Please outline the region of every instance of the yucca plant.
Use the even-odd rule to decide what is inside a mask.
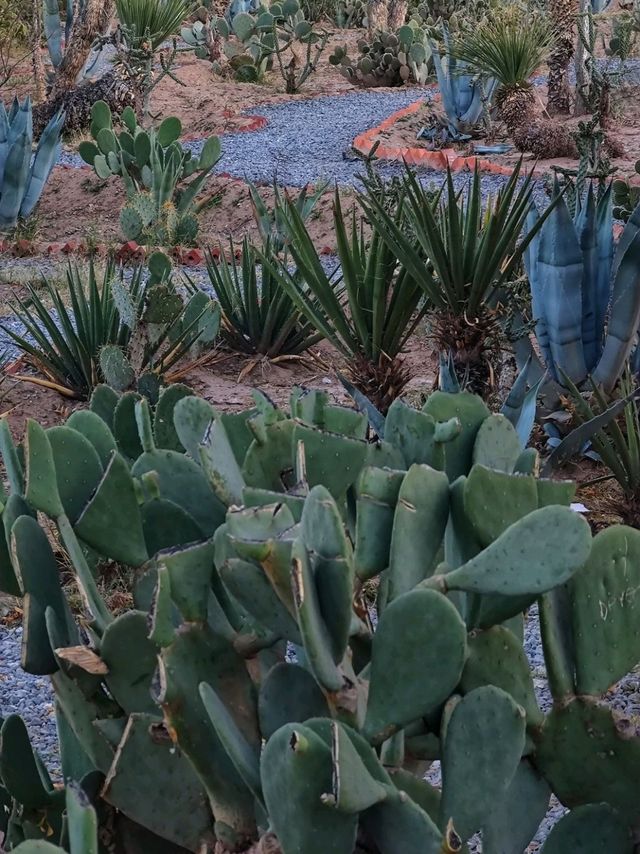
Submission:
[[[170,37],[178,32],[180,26],[187,17],[194,6],[193,0],[116,0],[116,7],[117,15],[126,38],[129,42],[129,49],[153,53]]]
[[[540,222],[518,243],[532,201],[533,183],[531,173],[520,180],[521,168],[519,164],[503,188],[485,204],[482,199],[480,173],[476,171],[465,195],[456,191],[450,170],[440,193],[435,195],[424,187],[410,168],[406,169],[402,190],[402,205],[409,227],[386,210],[377,193],[365,192],[360,195],[360,203],[374,229],[380,234],[393,258],[397,259],[404,274],[422,290],[427,299],[435,344],[439,352],[451,352],[459,376],[474,390],[482,393],[501,360],[501,333],[498,294],[507,287],[527,246],[548,215],[542,214]]]
[[[466,29],[454,46],[453,52],[456,57],[487,78],[497,80],[499,85],[495,97],[495,103],[511,137],[519,150],[530,150],[541,156],[559,156],[569,149],[572,154],[576,146],[565,127],[536,121],[534,114],[534,93],[530,79],[548,55],[552,41],[552,33],[547,20],[539,14],[523,14],[521,9],[507,8]]]
[[[117,277],[114,260],[109,260],[100,281],[93,260],[89,264],[87,279],[78,267],[69,265],[66,276],[70,305],[66,305],[56,286],[45,278],[43,284],[45,297],[51,308],[33,286],[29,286],[29,296],[11,305],[12,311],[26,329],[22,335],[1,323],[0,327],[26,355],[27,359],[45,378],[20,376],[15,377],[53,389],[67,397],[85,400],[104,376],[100,358],[104,351],[123,354],[119,361],[128,364],[127,355],[133,343],[135,352],[135,364],[138,374],[149,371],[160,378],[185,356],[201,335],[206,333],[206,313],[209,309],[203,298],[185,303],[168,282],[157,283],[146,277],[142,266],[135,269],[129,282],[125,284],[123,271]]]
[[[262,256],[284,290],[315,327],[348,361],[347,369],[354,384],[384,414],[410,378],[400,356],[406,342],[424,313],[424,306],[420,307],[423,291],[407,268],[398,269],[397,258],[375,227],[370,237],[366,236],[364,222],[353,213],[349,224],[343,212],[337,189],[333,205],[333,218],[339,266],[333,273],[327,273],[299,212],[292,202],[286,199],[281,206],[281,222],[287,237],[287,245],[297,272],[290,272],[288,262]],[[400,231],[402,211],[398,210],[389,217]]]
[[[222,310],[221,335],[231,349],[256,357],[277,361],[293,356],[299,356],[322,338],[280,284],[279,278],[261,258],[274,256],[273,243],[269,237],[264,241],[261,255],[244,237],[241,260],[237,261],[234,243],[230,240],[229,253],[222,251],[218,259],[210,252],[205,253],[209,278]]]
[[[100,349],[107,344],[125,345],[128,337],[128,329],[122,322],[112,297],[111,284],[116,272],[114,260],[109,260],[100,281],[93,261],[90,261],[86,285],[79,267],[69,264],[65,277],[71,306],[66,306],[59,291],[45,276],[43,283],[44,296],[51,304],[51,309],[32,285],[28,286],[28,299],[18,298],[11,308],[17,318],[25,326],[25,335],[20,335],[4,324],[0,327],[27,356],[28,360],[46,379],[32,378],[34,383],[53,388],[68,397],[85,398],[100,380],[98,360]],[[138,269],[131,280],[131,291],[139,299],[142,288],[141,275]]]

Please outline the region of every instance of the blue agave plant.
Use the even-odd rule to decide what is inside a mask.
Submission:
[[[585,199],[577,203],[573,218],[564,199],[560,199],[525,251],[524,261],[531,288],[533,317],[536,321],[535,333],[544,362],[554,379],[562,384],[566,376],[577,387],[589,376],[608,393],[614,388],[635,345],[640,321],[640,205],[633,213],[615,247],[610,185],[598,201],[591,185]],[[532,208],[528,221],[529,228],[536,222],[539,213]]]
[[[443,22],[442,27],[444,50],[441,55],[439,46],[432,42],[431,46],[435,70],[443,104],[449,122],[448,131],[453,139],[469,139],[469,133],[479,121],[485,108],[485,104],[489,104],[497,86],[497,80],[491,79],[485,83],[478,74],[464,73],[469,66],[452,55],[450,34],[447,24]]]
[[[58,158],[61,144],[60,139],[64,116],[61,111],[51,119],[42,134],[34,156],[32,152],[33,133],[32,124],[32,111],[30,99],[26,98],[21,105],[16,98],[8,113],[0,100],[0,230],[6,230],[15,226],[19,217],[26,218],[33,212],[52,169]]]

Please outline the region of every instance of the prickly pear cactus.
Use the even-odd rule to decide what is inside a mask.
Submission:
[[[5,421],[0,424],[0,445],[11,490],[2,505],[4,540],[0,578],[24,595],[23,667],[52,675],[65,779],[75,779],[108,826],[116,846],[135,838],[135,851],[255,851],[260,838],[285,854],[348,854],[374,848],[382,854],[436,854],[466,850],[466,842],[481,831],[487,853],[525,851],[547,809],[552,790],[572,810],[548,839],[548,852],[566,850],[576,838],[584,851],[632,852],[631,830],[639,819],[634,785],[640,766],[640,742],[600,698],[640,657],[634,608],[640,532],[619,526],[592,538],[588,524],[568,507],[572,492],[522,472],[521,447],[510,424],[467,395],[441,393],[419,413],[397,402],[388,413],[384,441],[371,441],[365,415],[331,405],[325,393],[295,391],[288,412],[257,392],[252,410],[223,414],[185,389],[166,388],[154,409],[135,391],[119,396],[104,385],[95,391],[90,410],[49,431],[30,421],[23,448],[15,448]],[[18,718],[6,720],[0,750],[0,795],[7,806],[9,851],[46,824],[49,844],[68,847],[73,807],[44,775]],[[554,707],[546,716],[539,707],[522,641],[525,610],[538,603]],[[134,578],[133,609],[115,616],[103,598],[96,579],[105,558],[126,565]],[[83,602],[80,630],[62,589],[49,539],[41,530],[35,513],[46,515],[56,527]],[[433,760],[440,760],[442,785],[428,784],[424,774]]]
[[[428,77],[430,69],[431,50],[426,32],[419,26],[413,22],[402,27],[395,33],[378,33],[371,42],[364,39],[358,41],[359,58],[355,60],[350,58],[346,47],[336,47],[329,60],[347,79],[356,84],[367,88],[379,86],[399,86],[408,82],[424,84]]]
[[[197,215],[204,204],[195,200],[203,189],[212,170],[220,157],[220,143],[217,137],[207,139],[198,158],[178,142],[182,132],[181,120],[172,116],[165,118],[155,129],[147,130],[141,127],[133,110],[128,106],[120,116],[121,132],[115,130],[110,109],[104,101],[93,104],[91,131],[93,141],[80,142],[79,153],[83,160],[92,166],[100,179],[105,180],[115,175],[122,177],[127,195],[127,202],[120,213],[120,226],[125,239],[151,245],[194,245],[198,230]]]

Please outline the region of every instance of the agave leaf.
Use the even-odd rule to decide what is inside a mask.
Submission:
[[[582,254],[575,227],[565,201],[561,199],[556,205],[541,230],[538,251],[537,276],[544,308],[545,325],[548,336],[550,354],[556,369],[565,373],[577,385],[586,378],[587,373],[582,344],[582,295],[583,263]]]
[[[640,319],[640,231],[637,231],[618,264],[613,284],[610,313],[605,344],[601,357],[593,374],[594,383],[601,385],[606,393],[611,392],[621,373],[635,343]]]

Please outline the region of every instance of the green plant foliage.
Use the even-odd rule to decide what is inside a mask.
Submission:
[[[68,307],[53,283],[44,279],[44,290],[54,309],[48,307],[38,290],[29,285],[29,299],[17,299],[12,308],[25,327],[27,335],[20,335],[9,327],[1,326],[44,378],[33,378],[29,381],[55,388],[65,396],[86,399],[102,378],[122,392],[138,380],[149,390],[148,378],[154,376],[158,384],[177,362],[190,353],[196,355],[197,346],[210,346],[215,339],[219,324],[219,308],[201,292],[184,302],[169,282],[155,283],[153,276],[146,277],[142,266],[135,269],[128,283],[122,273],[117,277],[114,260],[108,260],[101,281],[94,261],[90,261],[87,277],[78,266],[69,265],[65,279],[71,303]]]
[[[64,121],[64,114],[60,112],[53,116],[42,133],[34,155],[33,148],[32,113],[31,100],[27,97],[21,104],[16,97],[8,113],[0,100],[0,233],[14,228],[20,219],[26,219],[34,212],[49,176],[58,158],[61,147],[61,132]]]
[[[609,394],[618,381],[634,346],[640,315],[640,289],[638,285],[638,261],[640,250],[640,210],[632,216],[614,248],[610,188],[598,200],[591,185],[585,199],[579,201],[573,218],[564,199],[560,200],[528,246],[524,259],[531,289],[535,332],[546,367],[558,382],[581,385],[589,375]],[[533,208],[527,221],[530,227],[538,227],[537,213]]]
[[[234,244],[230,244],[229,254],[222,252],[217,260],[209,251],[206,257],[209,279],[222,309],[222,337],[230,347],[236,351],[272,359],[281,355],[299,355],[322,338],[284,289],[280,287],[278,278],[265,264],[247,238],[242,243],[242,261],[236,261]],[[261,250],[268,258],[273,254],[272,245],[268,239]]]
[[[365,237],[363,221],[344,215],[338,191],[335,192],[333,218],[341,275],[337,276],[326,273],[296,205],[287,199],[279,208],[283,227],[287,236],[287,247],[296,268],[295,274],[290,271],[287,260],[279,262],[262,253],[263,262],[277,279],[279,286],[322,335],[334,345],[350,362],[350,371],[357,386],[385,411],[408,379],[397,358],[424,311],[418,309],[423,292],[406,268],[397,273],[397,257],[376,230],[370,238]],[[389,217],[397,228],[403,213],[399,210]]]
[[[327,44],[329,33],[323,29],[316,29],[313,23],[307,20],[298,0],[286,0],[268,5],[260,5],[255,9],[239,10],[232,16],[214,17],[182,29],[182,36],[187,45],[195,49],[197,56],[211,59],[216,73],[224,73],[226,65],[220,62],[223,53],[238,82],[262,82],[266,72],[276,65],[284,81],[286,93],[296,93],[316,69],[319,59]],[[216,45],[222,43],[222,51]]]
[[[99,101],[93,105],[91,131],[94,142],[84,141],[79,145],[79,154],[103,181],[116,174],[123,179],[128,201],[120,213],[120,225],[125,239],[155,246],[193,245],[198,233],[198,213],[210,202],[209,198],[197,200],[221,154],[219,138],[211,137],[206,140],[199,157],[194,157],[189,149],[181,147],[179,140],[182,130],[181,121],[175,117],[167,117],[154,129],[147,131],[139,125],[133,110],[125,108],[120,119],[122,128],[119,133],[114,129],[112,115],[106,103]]]
[[[0,746],[0,797],[6,808],[4,848],[39,842],[76,852],[93,852],[94,816],[117,810],[109,828],[114,846],[135,838],[138,851],[197,851],[214,840],[224,851],[278,843],[285,854],[353,853],[356,840],[385,854],[459,852],[481,830],[486,844],[524,854],[554,792],[572,810],[545,843],[554,854],[579,840],[582,851],[631,852],[638,811],[634,787],[640,756],[638,736],[623,726],[602,696],[639,658],[634,602],[623,595],[626,583],[635,584],[639,532],[617,525],[593,538],[587,522],[567,506],[570,494],[519,470],[515,429],[467,392],[436,392],[421,411],[396,402],[383,424],[384,440],[369,443],[367,416],[330,404],[324,392],[294,390],[287,411],[256,392],[253,410],[223,415],[195,395],[164,392],[155,410],[131,391],[120,397],[100,386],[85,419],[47,430],[29,421],[24,447],[15,447],[5,423],[0,443],[12,493],[3,501],[3,562],[23,586],[23,663],[32,670],[52,670],[65,781],[77,779],[96,813],[75,792],[54,787],[15,715],[4,721]],[[114,618],[101,596],[84,554],[135,567],[135,609]],[[522,644],[523,612],[537,602],[554,709],[540,711]],[[74,623],[37,510],[55,524],[82,597],[82,635]],[[360,591],[367,578],[377,578],[374,622]],[[432,759],[440,759],[442,787],[429,785],[423,776]]]
[[[395,33],[377,33],[371,41],[360,39],[357,45],[360,54],[359,58],[354,60],[349,56],[347,46],[336,47],[329,60],[348,80],[363,87],[388,86],[399,86],[409,82],[424,84],[427,80],[431,67],[432,48],[426,31],[413,21],[403,26]]]

